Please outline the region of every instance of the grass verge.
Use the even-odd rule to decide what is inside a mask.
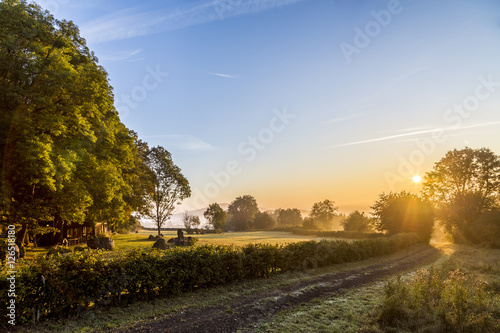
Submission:
[[[434,264],[398,277],[383,280],[368,286],[322,299],[292,310],[281,313],[249,330],[259,332],[304,332],[308,331],[321,332],[487,332],[500,331],[500,250],[482,248],[467,246],[455,246],[449,245],[442,249],[447,255]]]

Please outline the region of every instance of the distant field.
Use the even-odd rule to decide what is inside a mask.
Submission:
[[[250,243],[280,244],[314,240],[318,241],[325,238],[297,235],[287,232],[261,231],[254,231],[252,232],[229,232],[221,234],[188,235],[187,233],[184,233],[185,236],[193,236],[199,239],[197,245],[206,245],[210,244],[217,245],[228,245],[243,246]],[[154,242],[148,239],[149,235],[157,236],[157,231],[147,230],[142,230],[137,233],[123,234],[117,234],[112,236],[115,242],[115,247],[113,252],[120,251],[130,251],[135,248],[144,249],[150,249]],[[26,259],[32,259],[38,254],[42,254],[46,253],[48,249],[40,248],[35,249],[27,249]],[[177,231],[163,231],[162,233],[165,239],[169,239],[177,236]]]
[[[250,232],[229,232],[221,234],[216,234],[190,235],[184,233],[185,236],[193,236],[199,239],[197,245],[205,245],[209,244],[220,245],[231,245],[242,246],[251,243],[266,243],[270,244],[287,243],[314,240],[318,241],[325,238],[297,235],[288,232],[259,231],[254,231]],[[149,235],[155,235],[158,233],[150,230],[143,230],[138,233],[134,233],[126,235],[117,235],[113,236],[117,250],[131,248],[135,247],[148,248],[152,246],[152,242],[147,239]],[[164,231],[162,233],[165,239],[177,237],[177,231]]]

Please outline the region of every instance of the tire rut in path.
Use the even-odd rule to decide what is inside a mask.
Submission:
[[[320,297],[326,296],[342,290],[358,287],[377,281],[378,279],[404,272],[421,264],[429,262],[437,258],[439,251],[429,245],[429,247],[406,255],[391,262],[386,259],[381,263],[341,272],[328,274],[315,279],[297,283],[292,285],[240,298],[236,301],[224,305],[184,311],[180,314],[170,315],[154,322],[141,324],[126,331],[128,332],[160,332],[185,333],[201,332],[212,333],[235,332],[270,317],[280,311],[294,307]]]

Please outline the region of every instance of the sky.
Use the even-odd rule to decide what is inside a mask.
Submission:
[[[174,160],[190,183],[193,194],[178,210],[202,209],[212,202],[227,203],[242,195],[253,195],[262,209],[291,208],[310,209],[313,203],[328,199],[335,201],[340,212],[347,213],[357,209],[369,212],[380,193],[405,190],[417,193],[421,185],[412,181],[413,176],[426,174],[450,149],[487,147],[500,155],[500,2],[493,0],[200,0],[139,1],[122,0],[39,0],[38,4],[52,12],[57,19],[73,20],[108,74],[121,120],[151,146],[161,145],[171,152]]]

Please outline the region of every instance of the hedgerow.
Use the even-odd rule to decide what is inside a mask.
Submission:
[[[323,237],[340,238],[355,239],[362,239],[375,238],[388,237],[384,233],[374,232],[345,231],[339,230],[341,231],[324,231],[311,229],[297,228],[293,228],[291,231],[292,233],[300,235],[312,236]]]
[[[135,250],[112,259],[105,259],[100,251],[69,253],[37,258],[34,262],[20,265],[15,276],[16,286],[16,325],[22,325],[39,319],[68,317],[88,308],[132,303],[136,301],[171,295],[247,279],[253,279],[287,271],[302,270],[346,262],[351,262],[394,252],[420,242],[414,234],[402,234],[393,237],[363,240],[351,242],[336,240],[308,241],[283,245],[251,244],[242,247],[209,245],[187,248],[177,248],[163,251],[155,250]],[[9,299],[7,292],[9,284],[7,268],[5,266],[0,275],[0,306],[6,310]],[[2,325],[7,325],[7,317],[4,309]]]

